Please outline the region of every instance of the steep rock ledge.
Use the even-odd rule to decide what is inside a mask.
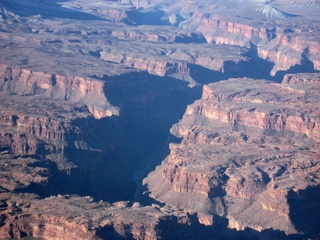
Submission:
[[[215,215],[226,217],[229,221],[229,227],[243,230],[247,227],[260,231],[271,228],[290,234],[299,232],[317,234],[314,230],[308,230],[302,227],[304,220],[296,216],[290,202],[293,202],[299,207],[304,198],[299,198],[299,193],[311,188],[318,188],[320,183],[319,174],[319,110],[317,106],[319,99],[319,74],[286,75],[282,84],[276,84],[267,81],[247,79],[234,79],[204,86],[202,99],[189,106],[182,120],[171,128],[171,133],[183,139],[181,144],[170,144],[171,153],[162,164],[143,181],[151,192],[150,196],[161,202],[174,206],[197,212],[200,223],[213,226],[217,221]],[[313,219],[319,217],[316,210],[320,205],[313,203],[308,210],[308,217]],[[311,224],[309,229],[315,229],[315,223]]]
[[[112,62],[124,64],[126,66],[141,70],[145,70],[149,73],[159,76],[169,76],[192,83],[196,82],[191,78],[190,74],[190,70],[186,62],[162,61],[158,61],[150,59],[133,57],[124,55],[118,55],[110,54],[106,52],[101,52],[101,58],[106,61],[110,61]]]
[[[186,223],[190,222],[190,217],[188,214],[178,210],[172,215],[174,209],[164,208],[155,205],[143,207],[137,203],[131,204],[127,202],[117,202],[112,205],[106,202],[94,202],[92,198],[88,197],[80,197],[68,195],[60,195],[42,199],[33,194],[24,194],[0,193],[1,210],[0,219],[0,233],[2,237],[9,238],[15,238],[30,237],[48,239],[118,239],[125,238],[147,240],[152,240],[171,237],[177,239],[185,239],[182,237],[193,237],[192,232],[184,232],[182,235],[179,229],[179,223]],[[171,228],[179,231],[171,231],[172,234],[163,233],[158,230],[163,228],[162,223],[166,221],[166,229]]]
[[[310,68],[310,70],[320,70],[319,61],[319,52],[320,46],[317,32],[312,31],[308,33],[301,34],[302,29],[297,29],[292,22],[292,26],[288,26],[284,23],[280,21],[278,25],[266,24],[262,24],[258,22],[249,22],[242,19],[226,20],[217,19],[215,16],[209,16],[197,14],[197,19],[195,20],[201,23],[198,29],[205,37],[209,43],[223,44],[227,44],[250,47],[250,45],[256,46],[258,55],[259,57],[275,64],[271,72],[272,77],[279,71],[285,71],[297,66],[301,66]],[[289,31],[288,29],[294,29]]]
[[[234,46],[223,46],[203,44],[195,44],[191,49],[185,44],[171,44],[165,43],[157,45],[153,43],[147,43],[144,48],[134,43],[129,47],[118,44],[117,48],[108,46],[103,51],[99,52],[101,59],[108,62],[117,63],[125,66],[128,68],[142,70],[154,75],[163,77],[165,76],[189,82],[191,86],[198,84],[202,80],[198,73],[203,70],[210,73],[222,73],[238,75],[246,71],[246,70],[250,64],[250,58],[247,57],[248,51],[246,48]]]
[[[197,109],[191,108],[186,109],[187,114],[203,115],[211,119],[216,119],[223,122],[258,127],[263,129],[276,130],[286,130],[301,133],[320,141],[319,110],[316,103],[317,95],[316,89],[318,88],[318,84],[308,84],[302,87],[286,84],[279,85],[271,83],[268,89],[261,93],[259,91],[252,94],[252,90],[259,89],[260,81],[250,83],[252,87],[248,88],[248,84],[244,84],[244,88],[239,88],[237,92],[232,92],[225,94],[226,88],[221,89],[221,92],[206,86],[203,89],[203,98],[205,101]],[[294,93],[294,97],[290,98]],[[304,98],[304,102],[300,101]],[[306,108],[301,107],[304,105]]]
[[[66,159],[65,152],[66,148],[79,148],[76,143],[82,142],[82,148],[90,149],[83,141],[81,137],[82,130],[78,127],[72,125],[71,122],[75,119],[88,117],[91,115],[85,107],[80,103],[65,104],[65,100],[45,99],[39,96],[27,95],[22,96],[1,92],[0,95],[1,102],[0,113],[0,149],[7,150],[16,156],[35,155],[42,158],[46,158],[56,162],[60,169],[65,169],[72,168],[73,164]],[[40,104],[43,108],[38,108]]]
[[[22,95],[37,95],[49,98],[82,103],[86,105],[91,113],[96,119],[119,114],[119,110],[111,105],[108,101],[104,93],[104,82],[96,80],[72,76],[63,76],[34,71],[12,67],[2,64],[0,67],[0,88],[1,92],[5,92]]]

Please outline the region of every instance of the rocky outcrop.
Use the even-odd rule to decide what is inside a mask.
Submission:
[[[198,77],[200,82],[202,80],[197,76],[202,67],[208,72],[213,71],[223,73],[235,73],[244,72],[249,64],[250,59],[246,57],[247,50],[241,47],[229,46],[222,47],[220,46],[212,46],[206,45],[205,47],[195,46],[192,49],[188,48],[183,44],[175,45],[175,48],[170,44],[163,44],[161,49],[154,50],[154,43],[145,49],[140,48],[140,46],[133,45],[130,49],[130,54],[122,50],[122,45],[118,46],[117,50],[113,47],[109,47],[100,52],[100,58],[106,61],[121,64],[127,67],[146,71],[151,74],[163,77],[166,76],[189,82],[193,86],[197,84],[198,79],[194,79],[193,76]],[[143,52],[148,52],[149,57],[147,58],[140,53]]]
[[[159,76],[168,76],[176,78],[182,80],[190,82],[192,85],[196,82],[190,77],[190,70],[186,62],[156,61],[156,60],[141,58],[137,58],[124,55],[117,55],[111,54],[104,52],[101,53],[101,58],[106,61],[121,63],[127,66],[135,68],[141,70],[145,70],[149,73]]]
[[[277,84],[267,81],[247,79],[231,79],[227,81],[204,86],[202,99],[188,106],[182,121],[172,127],[171,132],[175,135],[184,139],[181,144],[170,144],[170,154],[162,164],[144,180],[153,198],[167,204],[198,212],[198,217],[200,222],[207,225],[215,224],[215,215],[228,218],[230,228],[243,230],[247,227],[260,231],[270,228],[277,229],[292,234],[301,231],[301,225],[304,220],[294,216],[293,209],[290,202],[299,202],[292,192],[299,194],[307,189],[319,187],[319,137],[319,110],[316,103],[319,99],[318,91],[313,91],[319,87],[319,74],[285,75],[283,83]],[[313,205],[313,215],[319,206]]]
[[[22,189],[30,187],[33,184],[45,185],[48,183],[49,179],[52,174],[51,170],[49,169],[50,165],[47,161],[43,161],[31,157],[27,157],[23,158],[18,156],[13,163],[12,159],[13,155],[8,152],[10,151],[1,151],[0,154],[1,163],[0,164],[0,186],[2,190],[9,191],[18,191]]]
[[[83,12],[90,12],[90,14],[95,15],[101,18],[101,19],[105,19],[113,23],[121,23],[128,18],[127,12],[133,9],[133,8],[126,6],[114,4],[106,3],[100,3],[98,2],[96,3],[84,1],[74,2],[70,1],[68,2],[64,2],[62,5],[65,7],[82,11]]]
[[[231,97],[220,92],[216,91],[206,85],[203,90],[203,99],[207,99],[209,100],[197,109],[187,108],[187,114],[197,114],[202,115],[211,119],[215,119],[223,122],[258,127],[263,129],[278,130],[286,130],[301,133],[320,141],[320,127],[318,121],[318,110],[315,102],[306,100],[306,105],[311,109],[307,112],[305,109],[297,110],[298,100],[304,97],[308,98],[309,93],[312,89],[313,84],[308,85],[311,87],[306,89],[297,89],[286,84],[279,85],[271,83],[269,88],[265,91],[264,95],[268,96],[265,100],[260,97],[256,98],[250,94],[246,99],[240,96]],[[293,94],[295,94],[295,98],[291,102],[287,102],[282,105],[276,102]],[[242,105],[253,103],[251,109],[243,108]],[[213,104],[211,104],[211,98],[217,101]],[[248,93],[252,91],[251,88],[245,89]],[[281,94],[275,95],[274,91],[281,92]],[[220,104],[224,101],[229,102],[225,105]],[[259,88],[259,82],[257,82],[256,88]],[[274,109],[269,109],[271,105]]]
[[[25,96],[11,95],[1,92],[0,98],[2,103],[1,107],[0,122],[0,149],[8,150],[16,156],[33,155],[40,157],[44,157],[57,163],[60,169],[67,169],[72,167],[72,163],[68,162],[64,155],[66,146],[73,147],[76,146],[69,146],[69,142],[75,142],[81,140],[81,129],[69,123],[75,119],[82,117],[88,117],[90,114],[86,108],[81,104],[74,103],[66,105],[64,100],[51,100],[40,97],[29,95]],[[43,107],[39,110],[39,104]],[[73,110],[73,113],[68,112]]]
[[[124,30],[120,31],[121,30],[116,30],[112,31],[111,35],[114,37],[121,39],[129,39],[135,41],[159,41],[164,41],[164,40],[168,41],[172,41],[175,39],[172,37],[169,38],[165,35],[161,35],[153,33],[148,33],[142,30],[146,30],[147,29],[142,29],[139,31],[140,30],[132,31],[128,32]]]
[[[301,36],[301,29],[296,29],[295,26],[288,26],[280,24],[277,26],[246,21],[242,19],[232,20],[222,20],[214,16],[207,16],[205,15],[201,17],[198,16],[197,21],[201,21],[201,25],[197,28],[202,33],[209,43],[226,44],[250,47],[250,44],[257,47],[257,53],[259,57],[275,64],[271,72],[273,76],[279,71],[285,71],[293,67],[300,66],[312,68],[310,66],[306,66],[307,62],[312,62],[314,70],[319,70],[319,42],[312,32]]]
[[[1,236],[7,238],[16,238],[29,237],[47,239],[111,239],[128,238],[146,240],[158,239],[163,236],[161,232],[158,232],[158,228],[162,228],[161,224],[164,219],[167,223],[167,228],[170,224],[172,229],[183,221],[188,221],[189,217],[186,213],[180,212],[179,217],[170,216],[170,209],[153,206],[142,207],[138,203],[130,204],[127,202],[117,202],[112,205],[106,202],[94,202],[92,198],[88,197],[79,197],[67,195],[54,196],[41,200],[36,195],[30,194],[22,194],[18,195],[7,193],[1,193],[0,198],[1,202],[0,231]],[[171,235],[177,239],[182,239],[178,232]],[[189,233],[184,232],[186,237]],[[190,231],[189,237],[192,235]]]
[[[304,18],[308,18],[309,8],[302,7],[303,3],[289,3],[285,1],[241,3],[232,3],[224,1],[213,1],[207,4],[207,8],[203,8],[194,4],[182,4],[179,2],[172,3],[165,1],[161,4],[157,1],[149,1],[143,7],[157,11],[162,8],[164,12],[162,18],[166,18],[170,19],[170,16],[180,16],[179,30],[188,30],[195,33],[201,33],[209,44],[225,44],[245,47],[250,48],[258,57],[275,64],[270,73],[273,77],[280,71],[295,70],[299,67],[305,71],[319,70],[319,42],[317,24],[301,20]],[[295,9],[288,9],[289,4],[300,10],[290,13]],[[313,0],[308,6],[317,5]],[[138,2],[130,4],[137,6]]]
[[[110,116],[118,114],[118,110],[109,103],[104,93],[104,83],[101,81],[90,79],[85,79],[80,77],[68,76],[63,76],[28,70],[15,67],[9,67],[2,64],[0,67],[0,86],[1,92],[23,95],[36,95],[48,98],[56,99],[85,104],[94,117],[98,119],[104,117]]]
[[[268,41],[272,40],[275,36],[275,29],[269,29],[251,26],[244,23],[238,22],[233,22],[224,20],[220,20],[210,17],[206,18],[205,16],[202,16],[203,20],[201,25],[199,29],[204,35],[208,42],[210,43],[214,42],[218,44],[225,44],[245,46],[249,46],[249,41],[253,38],[259,39],[261,41]],[[231,37],[234,36],[234,38]]]

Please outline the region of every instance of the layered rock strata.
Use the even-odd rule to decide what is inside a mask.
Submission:
[[[297,75],[287,75],[281,84],[276,84],[268,81],[248,79],[231,79],[226,81],[204,86],[202,99],[189,106],[182,120],[171,128],[171,133],[183,139],[181,144],[171,144],[170,148],[171,152],[164,162],[143,181],[151,192],[152,197],[167,204],[198,212],[199,221],[207,225],[214,225],[216,221],[215,215],[226,217],[229,222],[229,227],[242,230],[248,227],[260,231],[271,228],[283,231],[288,234],[303,232],[316,232],[315,223],[310,223],[310,228],[306,229],[301,227],[303,219],[297,221],[295,215],[299,206],[297,202],[306,200],[306,191],[310,199],[317,199],[320,180],[319,176],[319,118],[320,114],[317,102],[319,101],[319,74],[301,74]],[[309,218],[316,219],[317,211],[319,204],[307,206],[305,211],[310,214]]]
[[[274,1],[261,2],[261,1],[242,2],[226,1],[208,1],[206,8],[193,2],[186,4],[180,2],[160,1],[154,0],[148,2],[142,8],[155,11],[163,11],[163,18],[169,19],[174,16],[179,16],[181,20],[177,24],[179,29],[188,30],[196,33],[200,32],[204,37],[208,43],[228,45],[245,46],[257,52],[259,57],[275,64],[270,73],[273,77],[279,71],[295,70],[299,65],[304,68],[308,67],[308,70],[319,70],[319,30],[318,26],[319,19],[309,13],[319,9],[319,4],[314,1],[310,1],[307,5],[302,2]],[[314,18],[314,22],[307,21],[310,17]],[[137,6],[138,2],[131,2],[131,4]]]
[[[19,238],[29,237],[45,239],[121,239],[125,238],[152,240],[167,236],[158,231],[163,221],[166,221],[168,227],[171,223],[172,230],[178,223],[188,222],[189,218],[186,213],[180,212],[179,217],[167,214],[170,209],[153,206],[142,207],[138,203],[130,204],[127,202],[119,202],[112,204],[105,202],[94,202],[92,198],[88,197],[80,197],[68,195],[61,195],[49,197],[42,200],[33,194],[20,194],[0,193],[0,200],[1,206],[0,221],[1,225],[0,230],[1,237],[8,238]],[[169,236],[177,239],[182,239],[181,233],[177,232]]]
[[[206,84],[231,77],[274,75],[280,71],[309,72],[319,69],[319,0],[303,0],[245,1],[222,0],[192,1],[150,0],[91,1],[85,0],[54,1],[20,0],[2,0],[0,4],[0,64],[0,112],[0,236],[7,238],[34,237],[48,239],[211,239],[230,239],[239,237],[249,228],[266,239],[293,233],[309,234],[309,238],[318,238],[319,197],[319,74],[286,75],[282,84],[246,79],[236,79],[204,87],[203,99],[189,106],[183,120],[171,128],[173,134],[184,139],[181,144],[170,144],[171,154],[145,181],[152,197],[167,204],[165,208],[154,204],[143,208],[137,203],[116,201],[139,199],[140,180],[165,154],[169,127],[181,117],[186,105],[199,97],[198,88],[188,89],[185,84],[174,79],[187,81],[191,85]],[[200,226],[194,216],[186,212],[196,213],[200,222],[208,226]],[[120,111],[110,103],[121,107],[121,116],[115,117]],[[230,227],[241,231],[226,229],[226,221]],[[100,198],[114,203],[99,202]]]
[[[70,168],[74,165],[66,159],[65,152],[66,147],[77,148],[76,142],[82,142],[81,135],[81,129],[71,124],[75,119],[89,117],[90,113],[83,104],[79,103],[66,104],[65,100],[44,99],[43,96],[26,95],[22,96],[2,92],[0,95],[1,102],[0,127],[0,149],[7,150],[17,156],[29,156],[34,155],[42,158],[46,158],[56,162],[60,169],[66,169]],[[71,141],[74,145],[70,146]],[[38,108],[40,104],[42,107]]]
[[[67,76],[63,76],[28,70],[15,67],[9,67],[2,64],[0,67],[0,90],[7,93],[23,95],[37,95],[46,98],[56,99],[85,104],[94,117],[98,119],[104,117],[110,116],[118,114],[118,110],[109,103],[104,92],[104,83],[101,81],[90,79],[85,79],[81,77]]]
[[[199,79],[194,69],[203,67],[206,71],[213,71],[223,73],[231,73],[235,74],[241,72],[245,72],[249,65],[250,58],[246,57],[247,53],[247,49],[241,47],[231,46],[211,46],[206,44],[198,45],[194,45],[192,49],[183,44],[176,44],[174,45],[162,43],[160,47],[152,43],[145,43],[144,48],[137,44],[133,44],[129,47],[125,49],[122,44],[118,44],[117,48],[107,46],[104,50],[99,53],[102,60],[120,64],[132,68],[146,71],[151,74],[163,77],[165,76],[189,82],[191,86],[197,84]],[[147,59],[143,53],[142,52],[147,53],[148,57]],[[127,52],[131,49],[130,53]]]
[[[208,42],[214,42],[218,44],[229,44],[250,47],[250,43],[257,47],[257,53],[259,57],[275,64],[271,72],[271,75],[275,75],[278,71],[285,71],[296,66],[305,66],[309,60],[315,70],[319,70],[319,55],[318,55],[320,47],[316,29],[301,36],[301,29],[297,29],[292,22],[288,27],[285,23],[271,24],[272,23],[264,24],[251,22],[242,20],[238,21],[234,20],[222,20],[214,16],[210,17],[204,17],[198,30],[201,31],[206,38]]]
[[[186,232],[179,231],[179,224],[192,224],[191,215],[182,210],[155,205],[149,206],[141,206],[138,202],[131,203],[127,201],[117,202],[112,204],[102,201],[97,202],[90,196],[81,197],[74,195],[59,195],[42,198],[35,194],[31,193],[25,193],[25,190],[31,187],[37,187],[42,186],[46,188],[50,187],[50,182],[55,175],[53,163],[46,160],[29,157],[15,157],[7,151],[0,151],[0,237],[6,239],[34,238],[45,239],[120,239],[125,238],[151,240],[162,238],[167,238],[184,239],[184,237],[193,237],[192,231]],[[165,233],[161,231],[164,227],[169,232]]]

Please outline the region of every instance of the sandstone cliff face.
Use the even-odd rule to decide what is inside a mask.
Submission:
[[[308,37],[300,35],[300,29],[297,29],[293,26],[288,26],[278,27],[271,25],[264,25],[260,23],[249,23],[248,21],[240,20],[222,20],[218,19],[214,16],[203,16],[197,20],[202,22],[198,28],[203,34],[209,43],[214,42],[218,44],[227,44],[250,47],[250,43],[257,47],[257,53],[259,57],[275,64],[271,72],[272,77],[279,71],[285,71],[293,67],[306,64],[306,60],[312,62],[314,70],[319,70],[319,52],[320,46],[314,32],[310,32]],[[287,29],[292,29],[290,33],[286,33]]]
[[[254,37],[262,41],[268,41],[272,40],[275,36],[275,29],[270,29],[255,27],[241,23],[235,22],[230,22],[216,19],[212,18],[205,18],[205,16],[202,16],[202,23],[199,28],[203,33],[209,43],[215,42],[218,44],[229,44],[234,45],[249,46],[248,40],[252,39]],[[227,33],[228,34],[234,35],[234,39],[227,37]],[[216,34],[220,34],[220,37],[214,35]]]
[[[57,163],[58,167],[65,170],[74,167],[74,164],[65,156],[66,148],[71,149],[90,149],[82,138],[82,129],[72,124],[75,119],[86,118],[91,115],[82,103],[69,103],[67,105],[65,100],[51,99],[46,99],[42,96],[26,95],[21,96],[2,92],[0,95],[1,102],[0,113],[0,149],[9,151],[16,156],[26,156],[35,155],[41,158],[47,158]]]
[[[0,67],[0,88],[2,92],[5,92],[22,95],[37,95],[49,98],[69,101],[72,102],[79,102],[85,104],[88,108],[88,109],[97,119],[118,114],[118,110],[114,107],[111,106],[104,94],[104,83],[96,80],[90,80],[79,77],[62,76],[39,72],[35,72],[30,70],[7,66],[2,64]]]
[[[2,237],[9,238],[15,238],[30,237],[46,239],[109,239],[130,238],[144,240],[154,240],[163,237],[157,228],[161,228],[161,223],[164,219],[169,227],[170,223],[173,227],[181,221],[188,221],[188,215],[181,212],[179,218],[169,215],[168,209],[155,206],[151,206],[143,207],[136,203],[132,205],[127,202],[118,202],[112,205],[105,202],[93,202],[93,199],[89,197],[79,197],[67,195],[63,196],[50,197],[42,200],[38,199],[36,195],[30,194],[22,194],[18,195],[7,193],[2,193],[1,198],[0,233]],[[176,233],[171,236],[179,239],[179,233]]]
[[[106,61],[110,61],[124,64],[126,66],[132,67],[141,70],[145,70],[149,73],[159,76],[170,76],[178,79],[183,80],[190,82],[195,82],[190,76],[190,70],[186,62],[181,62],[159,61],[142,58],[137,58],[123,55],[119,55],[109,54],[104,52],[101,54],[101,58]]]
[[[228,218],[230,228],[241,230],[247,227],[260,231],[270,228],[277,229],[290,234],[300,232],[301,223],[296,221],[292,202],[305,201],[305,196],[297,201],[297,195],[302,196],[302,192],[319,187],[319,132],[319,111],[317,104],[319,97],[319,74],[286,75],[282,84],[275,84],[267,81],[246,79],[231,79],[227,81],[204,86],[202,99],[188,106],[182,121],[172,127],[171,132],[175,135],[183,138],[182,144],[170,144],[171,153],[162,164],[143,181],[151,192],[151,196],[159,201],[175,206],[198,212],[199,221],[204,224],[211,225],[215,223],[214,214]],[[317,194],[313,192],[315,199]]]
[[[318,120],[318,109],[315,102],[306,100],[310,110],[308,113],[303,108],[301,112],[296,111],[296,105],[301,106],[298,100],[304,97],[309,98],[308,96],[311,89],[312,88],[299,90],[300,89],[291,88],[290,86],[270,84],[269,88],[264,94],[271,96],[264,100],[259,97],[253,96],[244,99],[241,95],[236,97],[224,96],[218,92],[210,88],[205,86],[203,92],[203,99],[208,99],[208,101],[194,111],[193,109],[187,109],[187,113],[206,116],[210,119],[216,119],[223,122],[258,127],[263,129],[278,130],[287,130],[305,134],[308,136],[313,138],[318,141],[320,140],[320,131]],[[286,92],[290,96],[293,91],[297,98],[292,100],[292,102],[286,102],[282,105],[276,103],[276,101],[281,101],[281,98],[287,100]],[[253,108],[249,109],[240,107],[251,103],[253,107],[256,105],[260,108]],[[283,93],[282,96],[273,94],[275,90]],[[223,106],[219,103],[225,101],[229,101],[229,103]],[[212,105],[210,99],[214,99],[216,102]],[[275,106],[274,109],[270,109],[270,105]],[[250,94],[251,89],[245,89]],[[283,108],[286,110],[282,112]],[[258,87],[259,83],[255,86]],[[311,99],[314,99],[312,95]]]
[[[127,67],[145,71],[153,75],[170,77],[189,82],[191,86],[198,84],[198,80],[202,80],[198,75],[201,70],[197,70],[203,68],[204,70],[209,72],[211,71],[232,74],[238,74],[245,71],[249,65],[250,59],[246,57],[247,49],[235,46],[228,46],[222,47],[217,45],[213,46],[207,45],[204,46],[196,45],[192,48],[188,48],[185,44],[163,44],[161,48],[158,48],[153,44],[148,43],[146,49],[142,49],[141,46],[133,44],[130,48],[130,52],[128,53],[121,49],[125,46],[119,45],[117,50],[112,47],[107,47],[102,51],[100,53],[100,58],[105,61],[121,64]],[[150,55],[147,59],[141,52],[146,52]]]

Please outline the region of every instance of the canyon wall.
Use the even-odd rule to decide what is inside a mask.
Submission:
[[[155,205],[143,207],[138,203],[130,204],[127,202],[117,202],[112,205],[106,202],[94,202],[92,198],[88,197],[78,197],[69,195],[61,196],[53,196],[40,200],[35,194],[25,194],[15,195],[2,192],[1,197],[0,231],[1,237],[8,238],[23,238],[28,237],[44,239],[119,239],[127,238],[134,239],[152,240],[170,236],[158,231],[162,228],[162,222],[166,220],[166,227],[178,230],[169,237],[177,239],[183,239],[178,227],[179,223],[191,221],[187,213],[179,212],[179,216],[169,215],[170,209],[160,207]],[[184,237],[192,237],[192,232],[183,232]]]
[[[14,94],[25,95],[36,95],[48,98],[56,99],[85,104],[93,116],[98,119],[100,118],[119,114],[117,109],[110,104],[107,99],[104,92],[104,83],[101,81],[90,79],[85,79],[80,77],[68,76],[63,76],[41,72],[37,72],[25,69],[21,69],[16,67],[10,67],[2,64],[0,67],[0,88],[2,92],[6,92]]]
[[[144,180],[145,185],[151,192],[150,196],[161,202],[174,206],[197,212],[199,221],[206,225],[216,225],[216,215],[228,218],[229,227],[243,230],[247,227],[261,231],[267,228],[277,229],[288,234],[293,234],[301,231],[302,219],[297,222],[291,202],[306,201],[301,192],[308,191],[316,198],[319,185],[319,150],[319,110],[317,104],[319,97],[319,74],[300,74],[296,75],[286,75],[282,84],[277,84],[267,81],[247,79],[230,79],[226,81],[204,86],[202,98],[188,107],[182,120],[171,128],[171,132],[176,136],[182,138],[182,144],[170,144],[170,154],[162,164]],[[313,205],[309,218],[314,219],[318,205]],[[312,223],[308,231],[315,232],[315,223]]]
[[[100,58],[105,61],[120,64],[128,68],[136,69],[140,71],[146,71],[150,74],[163,77],[165,76],[189,82],[191,87],[197,85],[203,81],[199,73],[203,69],[211,74],[216,73],[223,73],[236,75],[245,72],[251,64],[251,59],[247,56],[248,50],[242,47],[232,46],[227,46],[223,47],[217,45],[213,46],[207,45],[201,47],[196,45],[192,48],[187,48],[185,44],[180,44],[174,45],[166,43],[161,43],[162,48],[158,48],[154,43],[148,43],[146,49],[143,49],[139,46],[133,44],[133,45],[127,48],[131,49],[129,54],[122,49],[127,47],[125,46],[119,45],[117,50],[116,48],[107,46],[103,51],[99,52]],[[147,58],[140,52],[146,52],[149,56]],[[138,41],[144,41],[143,37],[142,39],[138,39]]]
[[[123,65],[128,66],[141,70],[145,70],[149,73],[159,76],[171,76],[178,79],[183,80],[190,82],[195,82],[190,76],[190,70],[186,62],[179,62],[161,61],[149,59],[133,57],[128,56],[124,55],[120,55],[111,54],[106,52],[102,52],[101,57],[103,60],[108,61],[125,64]]]
[[[311,70],[320,70],[318,53],[320,48],[317,36],[316,29],[302,35],[303,27],[297,28],[293,25],[291,26],[281,22],[277,24],[263,24],[256,22],[251,22],[242,19],[238,21],[237,20],[219,19],[214,16],[208,16],[202,15],[196,20],[202,23],[197,29],[202,33],[209,43],[226,44],[250,47],[254,49],[255,47],[259,57],[275,64],[271,72],[272,77],[279,71],[285,71],[298,66],[302,66]]]
[[[294,239],[319,239],[319,146],[320,142],[319,109],[319,71],[319,0],[232,1],[228,0],[187,1],[155,0],[90,1],[86,0],[49,1],[28,0],[27,2],[2,0],[0,4],[0,171],[0,238],[81,239]]]

